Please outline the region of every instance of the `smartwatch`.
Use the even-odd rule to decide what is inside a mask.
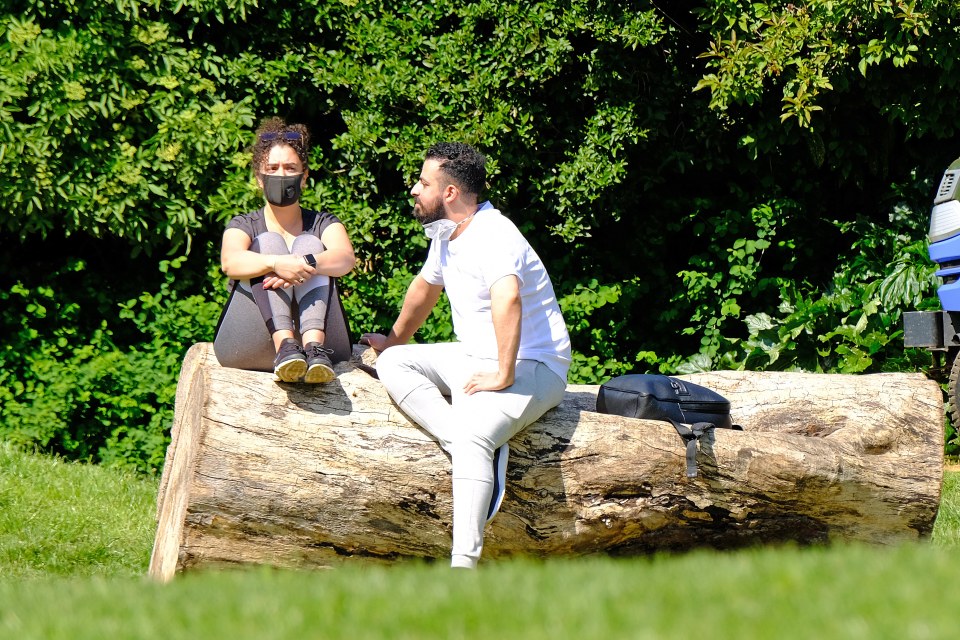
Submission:
[[[315,256],[312,254],[305,254],[303,257],[306,263],[311,267],[316,267],[317,262]]]

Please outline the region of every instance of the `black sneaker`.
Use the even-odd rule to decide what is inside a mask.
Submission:
[[[502,503],[505,493],[506,475],[506,471],[509,454],[509,448],[508,443],[504,443],[503,445],[494,451],[493,461],[494,479],[493,492],[488,510],[486,522],[489,523],[498,511]]]
[[[287,382],[299,382],[304,376],[307,371],[307,361],[305,352],[299,344],[293,338],[286,338],[281,343],[274,361],[274,373],[280,381]]]
[[[324,383],[332,381],[336,376],[330,356],[334,350],[325,348],[321,343],[313,342],[306,345],[307,367],[303,382],[310,383]]]

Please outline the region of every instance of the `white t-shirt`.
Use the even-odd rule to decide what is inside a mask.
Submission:
[[[430,284],[444,286],[451,304],[455,335],[470,356],[498,360],[495,331],[492,319],[490,286],[498,280],[511,274],[518,278],[522,310],[521,333],[518,358],[541,361],[565,381],[571,358],[570,339],[548,273],[539,257],[514,224],[486,201],[465,230],[453,241],[432,241],[420,275]]]

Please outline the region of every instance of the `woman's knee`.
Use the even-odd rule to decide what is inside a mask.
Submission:
[[[282,235],[276,232],[268,231],[258,235],[254,240],[251,246],[251,250],[259,253],[268,254],[283,254],[288,253],[287,247]]]
[[[324,245],[317,236],[310,234],[301,234],[295,238],[292,244],[291,252],[299,255],[310,254],[315,254],[322,253],[325,249]]]

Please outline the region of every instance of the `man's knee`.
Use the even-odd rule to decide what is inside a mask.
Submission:
[[[468,428],[461,428],[457,430],[453,443],[458,452],[464,455],[475,455],[487,460],[491,459],[494,451],[498,445],[489,434],[509,430],[509,426],[503,425],[484,425],[485,429],[475,430]]]
[[[378,376],[382,383],[386,386],[388,390],[396,386],[400,378],[410,371],[410,367],[409,360],[405,352],[406,345],[390,347],[386,349],[377,356],[376,365]]]
[[[382,374],[385,371],[389,370],[391,371],[398,366],[399,360],[396,355],[400,347],[391,347],[378,354],[376,362],[377,371]]]

